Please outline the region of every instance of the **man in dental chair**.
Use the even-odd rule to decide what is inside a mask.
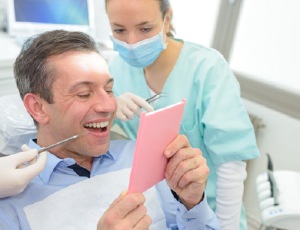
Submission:
[[[110,128],[114,118],[117,105],[113,92],[113,80],[110,76],[106,62],[99,53],[94,42],[88,35],[78,32],[71,32],[56,30],[41,34],[26,41],[14,65],[14,73],[18,89],[24,104],[37,126],[37,138],[29,142],[29,148],[38,149],[78,134],[83,134],[74,140],[49,150],[45,168],[19,195],[0,199],[0,229],[149,229],[220,229],[214,212],[208,207],[204,191],[209,172],[206,162],[199,149],[192,148],[185,136],[180,135],[168,145],[164,153],[169,160],[165,172],[165,180],[143,193],[126,193],[133,156],[134,142],[127,140],[110,141]]]

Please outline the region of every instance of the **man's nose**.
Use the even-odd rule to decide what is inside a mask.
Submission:
[[[107,112],[112,113],[116,111],[117,107],[117,103],[115,97],[111,95],[105,94],[100,95],[102,96],[97,97],[94,103],[94,110],[97,112]]]

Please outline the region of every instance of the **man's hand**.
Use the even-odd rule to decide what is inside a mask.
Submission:
[[[117,118],[123,121],[131,120],[133,119],[135,114],[139,116],[142,111],[141,108],[149,112],[154,110],[152,106],[143,98],[142,98],[137,95],[128,92],[121,95],[116,98],[118,107],[117,105],[116,118]]]
[[[145,199],[144,195],[140,193],[136,193],[126,194],[126,192],[123,192],[110,206],[103,215],[99,221],[97,227],[98,230],[104,230],[131,229],[140,230],[149,229],[152,222],[151,218],[147,214],[147,210],[144,205]]]
[[[30,181],[41,172],[44,168],[46,163],[47,157],[46,152],[41,153],[37,159],[37,154],[38,154],[36,149],[29,149],[26,145],[22,150],[24,151],[18,153],[0,158],[0,198],[15,195],[23,191]]]
[[[165,177],[167,182],[170,187],[179,197],[181,202],[185,205],[187,209],[191,209],[196,205],[202,200],[208,177],[209,173],[209,169],[206,163],[206,159],[202,155],[201,151],[198,149],[190,147],[189,141],[187,139],[184,135],[179,135],[173,142],[169,144],[164,153],[169,160],[166,168]]]

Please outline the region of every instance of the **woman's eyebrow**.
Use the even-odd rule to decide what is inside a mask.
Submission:
[[[123,25],[116,23],[112,23],[113,26],[121,27],[125,27]]]
[[[150,22],[145,21],[143,22],[142,22],[136,25],[138,26],[142,26],[149,23]]]
[[[141,26],[151,23],[152,23],[154,22],[144,21],[140,23],[135,26]],[[126,26],[117,23],[113,23],[113,26],[121,27],[122,28]]]

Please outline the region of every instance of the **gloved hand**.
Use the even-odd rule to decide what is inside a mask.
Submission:
[[[154,111],[153,107],[143,98],[140,97],[134,94],[127,92],[116,98],[118,106],[117,107],[116,117],[121,120],[124,121],[131,120],[134,118],[134,114],[138,115],[139,116],[141,114],[142,110],[141,111],[142,108],[149,112]]]
[[[38,158],[36,158],[37,154],[37,149],[30,149],[28,146],[24,145],[22,147],[22,152],[0,158],[0,198],[15,195],[23,191],[30,181],[44,169],[46,163],[47,157],[47,153],[45,152],[41,153]],[[29,165],[23,164],[27,162]]]

